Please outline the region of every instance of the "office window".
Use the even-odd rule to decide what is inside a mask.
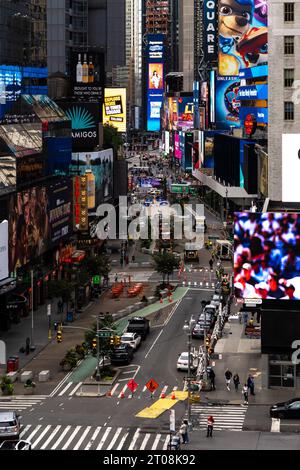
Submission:
[[[293,55],[294,53],[294,36],[284,36],[284,54],[287,55]]]
[[[287,68],[285,69],[284,70],[284,87],[292,87],[294,82],[294,69],[291,69]]]
[[[292,102],[284,102],[284,120],[287,121],[293,121],[294,119],[294,103]]]
[[[294,22],[294,3],[288,2],[286,3],[284,3],[284,22]]]

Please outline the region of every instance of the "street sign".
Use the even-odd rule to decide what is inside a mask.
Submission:
[[[97,336],[100,338],[110,338],[111,334],[111,332],[109,331],[99,331]]]
[[[152,393],[157,389],[159,385],[154,379],[150,379],[147,383],[146,386],[151,393]]]
[[[101,281],[101,279],[100,275],[95,275],[94,277],[93,275],[92,282],[94,285],[100,285]]]
[[[170,432],[176,432],[175,414],[175,410],[170,410]]]
[[[48,304],[47,307],[47,316],[51,316],[51,304]]]
[[[135,392],[138,387],[138,384],[132,379],[128,382],[127,386],[132,392],[133,393]]]

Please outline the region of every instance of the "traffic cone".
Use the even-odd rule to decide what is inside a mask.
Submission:
[[[160,303],[163,303],[163,298],[161,296],[160,301]]]
[[[168,299],[169,301],[170,304],[172,301],[172,297],[170,295]]]
[[[123,389],[120,395],[120,398],[125,398],[125,395]]]
[[[112,392],[110,389],[107,393],[107,397],[111,397],[112,396]]]
[[[174,400],[176,399],[175,392],[173,389],[171,399]]]
[[[161,394],[160,398],[163,399],[165,398],[165,394],[164,390]]]

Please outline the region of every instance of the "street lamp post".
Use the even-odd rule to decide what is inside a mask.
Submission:
[[[99,317],[97,314],[97,366],[96,377],[96,381],[100,382],[100,370],[99,366],[100,354],[100,344],[99,331]]]
[[[191,317],[190,321],[185,321],[185,323],[183,327],[184,332],[187,333],[188,337],[188,344],[187,342],[188,348],[188,379],[187,377],[188,383],[188,423],[190,426],[191,418],[191,376],[190,378],[191,370],[191,347],[192,341],[191,343],[192,329],[195,324],[195,321],[193,317]]]
[[[34,272],[35,271],[31,270],[31,329],[30,348],[31,350],[35,350],[34,339],[34,316],[33,314],[34,308],[33,304],[34,300],[34,295],[33,291],[34,287]]]

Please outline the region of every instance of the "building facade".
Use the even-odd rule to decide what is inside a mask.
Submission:
[[[179,70],[183,72],[183,85],[184,91],[193,91],[194,71],[194,0],[187,0],[184,2],[180,2],[179,7]]]

